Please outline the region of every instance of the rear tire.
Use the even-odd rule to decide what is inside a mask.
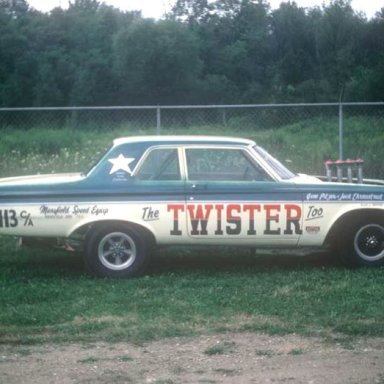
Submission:
[[[84,258],[86,267],[91,274],[101,277],[116,278],[125,278],[137,276],[143,273],[149,262],[149,256],[148,247],[142,232],[123,224],[112,224],[107,226],[94,229],[87,238],[85,245],[85,254]]]

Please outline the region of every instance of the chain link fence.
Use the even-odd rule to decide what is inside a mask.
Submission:
[[[138,107],[126,106],[104,107],[20,108],[0,108],[0,130],[41,128],[58,129],[67,128],[75,130],[105,131],[117,131],[123,135],[148,134],[199,134],[232,135],[254,138],[258,140],[266,137],[266,132],[272,132],[273,140],[269,139],[269,149],[277,151],[282,156],[294,157],[296,152],[303,154],[304,147],[308,148],[307,157],[313,156],[314,150],[310,148],[312,139],[321,136],[324,140],[317,140],[317,147],[324,145],[322,158],[312,159],[312,163],[321,163],[322,168],[326,156],[338,157],[339,159],[352,158],[356,159],[367,153],[372,155],[370,168],[375,177],[384,177],[382,149],[384,142],[384,102],[378,103],[340,103],[294,104],[240,105],[174,106],[142,106]],[[305,137],[301,148],[289,148],[289,139],[283,138],[284,132],[294,135],[301,135],[305,132]],[[332,151],[326,148],[332,142]],[[378,133],[383,142],[377,139]]]

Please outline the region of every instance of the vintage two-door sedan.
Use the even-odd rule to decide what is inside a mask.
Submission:
[[[223,244],[253,247],[289,248],[334,246],[338,251],[355,263],[373,266],[384,264],[384,186],[323,182],[314,177],[294,174],[251,140],[232,138],[189,136],[166,136],[162,137],[130,137],[115,140],[112,147],[90,171],[84,174],[64,174],[0,179],[0,234],[18,236],[28,243],[32,239],[55,239],[73,249],[80,242],[88,270],[95,275],[109,277],[132,277],[143,272],[149,261],[151,247],[159,245],[186,244],[212,245]]]

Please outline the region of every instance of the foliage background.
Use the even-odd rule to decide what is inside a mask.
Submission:
[[[384,92],[384,8],[370,20],[353,10],[348,0],[335,0],[326,6],[303,9],[293,1],[283,2],[278,9],[272,11],[267,0],[178,0],[171,12],[161,20],[144,19],[139,12],[124,12],[95,0],[73,0],[67,10],[57,8],[46,14],[30,8],[25,0],[0,0],[0,107],[45,106],[193,104],[301,102],[337,101],[344,89],[344,101],[380,101]]]

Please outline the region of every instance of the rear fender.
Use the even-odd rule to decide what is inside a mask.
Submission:
[[[102,220],[86,222],[79,225],[75,228],[71,232],[67,237],[74,238],[81,238],[83,243],[84,243],[94,230],[98,229],[101,227],[107,227],[113,225],[117,223],[125,225],[134,229],[139,233],[141,233],[152,246],[156,243],[156,239],[154,234],[152,230],[147,226],[133,222],[119,219],[109,219],[107,220]]]

